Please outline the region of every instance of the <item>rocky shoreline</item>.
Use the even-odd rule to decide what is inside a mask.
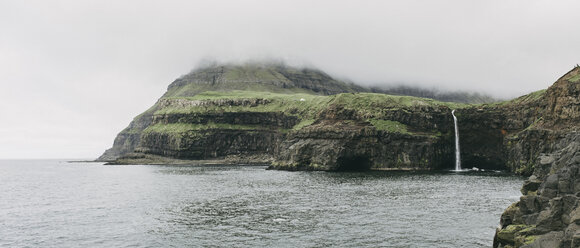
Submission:
[[[522,196],[519,202],[513,204],[502,214],[501,221],[494,240],[494,247],[580,247],[580,241],[580,137],[580,133],[573,132],[567,135],[556,144],[556,149],[553,153],[543,154],[539,157],[539,161],[533,175],[526,180],[522,188]]]
[[[525,139],[529,146],[540,152],[532,164],[533,173],[525,182],[521,190],[523,195],[518,202],[513,204],[502,214],[500,224],[494,239],[494,247],[580,247],[580,99],[580,84],[577,80],[580,76],[580,71],[577,67],[557,81],[547,92],[547,106],[535,128],[542,131],[539,139]]]

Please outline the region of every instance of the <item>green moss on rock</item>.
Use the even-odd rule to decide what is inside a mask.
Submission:
[[[516,233],[528,227],[525,225],[508,225],[507,227],[501,230],[497,233],[497,237],[502,243],[515,244],[515,241]]]
[[[155,132],[158,133],[185,133],[191,131],[195,131],[213,129],[221,129],[244,130],[256,130],[264,128],[258,125],[238,125],[232,124],[216,123],[210,122],[206,124],[175,123],[169,124],[156,124],[148,127],[142,132],[147,133]]]
[[[299,130],[314,123],[316,121],[313,119],[304,119],[292,128],[294,129],[292,130]]]
[[[533,235],[536,227],[535,225],[527,225],[521,224],[517,225],[513,225],[509,225],[505,228],[501,230],[497,233],[497,238],[500,242],[504,244],[511,245],[514,247],[520,247],[524,245],[529,244],[535,241],[538,237],[537,235]]]
[[[386,120],[374,119],[370,119],[369,122],[378,130],[396,133],[409,134],[410,134],[407,129],[407,126],[399,122],[395,121]]]

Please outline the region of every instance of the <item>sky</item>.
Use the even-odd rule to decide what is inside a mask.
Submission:
[[[580,62],[579,1],[497,0],[474,1],[456,0],[343,1],[339,0],[213,0],[209,1],[83,0],[0,0],[0,159],[27,158],[65,158],[94,159],[111,146],[115,137],[133,118],[154,104],[173,80],[195,68],[201,61],[240,62],[249,60],[280,59],[292,65],[314,66],[341,79],[348,79],[363,85],[402,84],[445,90],[465,90],[481,92],[504,98],[514,97],[548,87],[558,78]]]

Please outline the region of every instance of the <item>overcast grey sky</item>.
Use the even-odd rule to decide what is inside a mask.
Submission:
[[[547,87],[580,61],[579,1],[493,0],[472,1],[460,0],[416,1],[411,0],[389,1],[292,0],[168,1],[71,0],[67,1],[51,1],[1,0],[0,5],[0,135],[0,158],[95,158],[112,145],[115,135],[129,124],[132,118],[152,105],[163,94],[170,81],[189,71],[202,59],[211,58],[221,61],[241,61],[249,59],[277,58],[301,65],[313,65],[331,74],[365,84],[374,83],[405,83],[433,88],[481,91],[503,97],[515,96]]]

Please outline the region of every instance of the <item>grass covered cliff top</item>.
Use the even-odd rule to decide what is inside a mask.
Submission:
[[[171,97],[161,98],[170,101],[170,105],[155,112],[157,114],[192,113],[203,111],[223,111],[227,112],[240,111],[269,112],[282,112],[292,115],[312,116],[315,112],[332,106],[355,110],[359,112],[365,112],[369,114],[378,113],[385,110],[400,109],[431,108],[447,107],[453,109],[458,109],[467,107],[472,105],[459,103],[443,102],[431,99],[408,96],[398,96],[375,93],[345,93],[327,96],[323,96],[303,93],[289,94],[255,91],[245,91],[235,90],[222,92],[214,91],[208,91],[189,97]],[[225,105],[213,104],[221,100],[252,100],[254,99],[264,99],[268,100],[266,104],[259,104],[254,106],[233,104],[229,105]],[[171,104],[171,100],[180,101],[189,101],[193,104]]]
[[[324,115],[346,115],[337,119],[352,118],[363,121],[379,130],[398,133],[411,134],[408,130],[407,126],[397,121],[389,120],[389,113],[396,111],[410,112],[415,111],[422,111],[426,112],[435,111],[451,111],[448,109],[458,109],[472,106],[468,104],[442,102],[431,99],[407,96],[397,96],[375,93],[344,93],[335,95],[325,96],[302,93],[286,94],[269,92],[232,90],[234,91],[208,91],[189,97],[169,97],[163,98],[158,102],[156,110],[153,115],[159,116],[181,114],[212,114],[228,112],[271,112],[282,113],[289,116],[296,116],[300,121],[291,129],[298,130],[311,125],[317,120],[324,119]]]

